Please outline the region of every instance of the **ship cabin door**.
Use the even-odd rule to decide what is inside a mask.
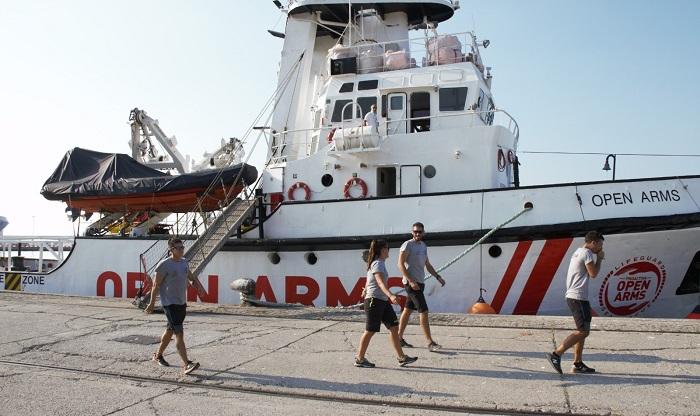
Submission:
[[[396,134],[405,134],[407,131],[407,97],[406,93],[389,93],[387,99],[387,135]]]
[[[400,169],[400,195],[415,194],[421,194],[421,169],[420,165],[402,165]]]
[[[377,197],[388,196],[395,196],[397,193],[397,186],[396,167],[392,166],[387,167],[377,167]]]

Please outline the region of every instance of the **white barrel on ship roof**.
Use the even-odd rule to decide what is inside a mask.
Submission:
[[[356,43],[356,47],[358,51],[358,73],[362,74],[380,72],[383,70],[384,60],[384,48],[374,41],[368,40],[363,40]]]
[[[340,59],[357,57],[356,48],[346,47],[342,45],[338,44],[329,49],[329,54],[331,59]]]

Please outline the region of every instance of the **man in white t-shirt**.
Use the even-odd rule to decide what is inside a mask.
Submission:
[[[371,127],[373,133],[378,133],[379,121],[377,114],[377,108],[376,104],[372,104],[370,108],[371,111],[367,113],[364,117],[364,125]]]
[[[588,291],[589,279],[596,277],[600,271],[601,263],[604,258],[603,245],[604,237],[596,231],[590,231],[585,236],[585,244],[573,253],[568,270],[566,284],[567,290],[565,296],[567,304],[575,320],[577,330],[571,334],[551,353],[546,354],[548,361],[558,373],[562,374],[561,363],[561,357],[569,348],[574,347],[574,361],[572,369],[572,373],[595,373],[594,369],[587,366],[582,362],[582,356],[585,339],[589,334],[592,317],[591,308],[588,299]]]

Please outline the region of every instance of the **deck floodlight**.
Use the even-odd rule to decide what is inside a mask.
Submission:
[[[280,9],[284,8],[283,7],[280,1],[278,0],[273,0],[274,5]]]
[[[486,49],[490,44],[490,40],[485,40],[482,42],[482,46]]]

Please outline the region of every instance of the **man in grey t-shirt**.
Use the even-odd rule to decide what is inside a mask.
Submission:
[[[399,320],[399,333],[401,346],[409,348],[413,346],[404,340],[403,335],[413,310],[417,310],[420,315],[420,324],[428,343],[428,349],[432,352],[439,350],[441,346],[433,340],[429,325],[428,308],[424,293],[424,274],[426,268],[444,287],[445,281],[433,267],[428,258],[426,245],[423,241],[424,233],[424,225],[417,221],[412,227],[412,239],[408,240],[401,245],[398,265],[403,277],[403,281],[407,296],[407,301]]]
[[[187,259],[184,258],[184,245],[181,239],[171,238],[168,243],[170,256],[159,263],[156,268],[156,275],[151,292],[151,300],[144,312],[151,314],[154,308],[157,294],[160,295],[162,305],[168,322],[167,327],[161,338],[160,344],[157,352],[153,354],[153,360],[162,366],[169,366],[168,362],[162,357],[174,333],[176,340],[176,348],[183,362],[183,373],[187,375],[199,367],[199,363],[188,360],[184,337],[183,323],[186,315],[187,288],[188,282],[197,290],[200,297],[205,294],[204,288],[196,277],[190,272]]]
[[[569,348],[574,347],[574,362],[571,372],[576,373],[595,373],[594,369],[587,366],[582,362],[582,356],[585,339],[590,333],[590,326],[592,318],[591,306],[588,300],[588,288],[589,280],[596,277],[600,271],[602,261],[604,257],[603,246],[604,237],[596,231],[590,231],[585,236],[585,242],[583,246],[576,249],[572,256],[567,273],[565,298],[568,306],[573,315],[577,330],[571,334],[551,353],[546,354],[548,360],[555,370],[561,374],[561,357]]]

